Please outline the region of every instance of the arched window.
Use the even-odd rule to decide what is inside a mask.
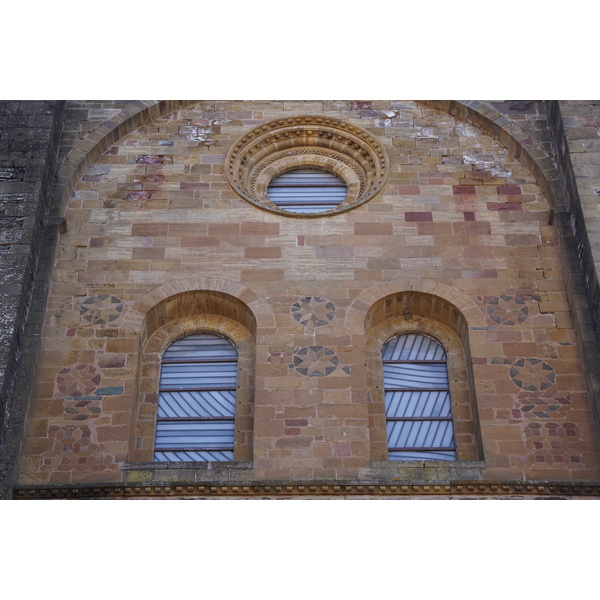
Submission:
[[[404,334],[392,338],[384,344],[382,353],[385,399],[385,409],[389,460],[457,460],[451,409],[446,352],[439,342],[423,334]]]
[[[270,200],[277,206],[283,210],[303,214],[308,214],[326,212],[333,209],[343,202],[349,192],[346,183],[335,174],[318,168],[308,167],[309,168],[296,169],[286,172],[276,177],[270,182],[267,192]]]
[[[200,333],[182,338],[169,346],[162,357],[154,456],[154,461],[233,461],[236,396],[237,351],[231,342],[214,334]]]

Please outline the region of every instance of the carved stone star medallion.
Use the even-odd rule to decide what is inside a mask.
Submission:
[[[299,349],[294,355],[293,364],[297,372],[308,377],[317,377],[326,376],[332,373],[336,370],[339,361],[337,356],[331,349],[321,346],[307,346]]]
[[[102,294],[103,295],[93,296],[82,302],[80,311],[82,321],[95,325],[103,325],[114,321],[119,318],[123,310],[123,303],[118,297]]]
[[[510,370],[510,377],[515,384],[522,389],[530,391],[542,391],[549,388],[554,384],[556,377],[554,369],[547,363],[539,359],[531,358],[526,359],[520,359],[515,362]]]
[[[333,302],[325,298],[317,296],[318,297],[308,297],[300,298],[297,302],[292,305],[291,310],[293,317],[301,324],[305,327],[307,333],[312,333],[315,327],[327,325],[334,317],[336,313],[336,307]]]
[[[529,309],[526,304],[525,300],[517,296],[509,296],[504,295],[491,299],[487,305],[487,314],[489,319],[494,323],[502,325],[514,326],[524,322],[529,317]]]

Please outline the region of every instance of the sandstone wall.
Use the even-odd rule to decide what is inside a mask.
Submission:
[[[350,481],[457,480],[597,481],[599,465],[592,413],[565,285],[565,276],[549,205],[535,179],[502,143],[475,127],[426,105],[410,102],[198,102],[156,118],[117,140],[88,168],[65,207],[67,231],[59,237],[19,483],[23,484],[106,482],[344,480]],[[145,385],[143,336],[147,312],[166,299],[201,290],[224,293],[247,305],[256,318],[252,460],[219,469],[170,469],[150,464],[154,398]],[[373,406],[372,378],[366,358],[368,331],[364,323],[370,308],[383,298],[418,294],[444,300],[466,318],[476,400],[480,452],[452,465],[406,465],[386,462],[376,442],[381,436],[380,407]],[[258,124],[301,114],[320,115],[360,126],[376,138],[389,156],[391,174],[382,192],[364,205],[342,214],[309,219],[274,214],[249,204],[233,192],[224,174],[225,157],[232,143]],[[544,147],[552,143],[548,131],[540,127],[540,104],[520,106],[522,126]],[[311,311],[324,302],[334,306],[317,327],[310,318]],[[446,318],[424,312],[412,316],[418,319]]]

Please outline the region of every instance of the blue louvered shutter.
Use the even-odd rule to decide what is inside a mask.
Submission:
[[[161,367],[154,461],[226,461],[233,460],[237,365],[237,351],[231,342],[218,336],[210,334],[194,334],[178,340],[168,347],[163,356]]]
[[[456,453],[452,420],[446,354],[443,348],[436,340],[420,334],[407,334],[392,338],[384,346],[382,351],[385,397],[386,421],[389,455],[389,460],[456,460]]]
[[[335,208],[345,200],[347,193],[347,186],[338,176],[332,173],[315,168],[305,168],[289,171],[274,178],[269,185],[267,192],[270,200],[277,206],[283,210],[303,214],[310,214],[326,212]]]

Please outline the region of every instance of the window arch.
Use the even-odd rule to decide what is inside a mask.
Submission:
[[[245,303],[230,294],[214,290],[196,290],[181,292],[164,298],[146,311],[140,326],[141,335],[136,390],[138,400],[134,406],[133,427],[129,449],[129,460],[133,463],[157,462],[155,455],[163,363],[180,344],[193,343],[195,335],[212,336],[222,341],[236,353],[237,367],[232,369],[234,373],[235,401],[233,441],[233,451],[229,445],[229,454],[210,458],[158,457],[159,461],[225,461],[244,462],[253,460],[253,448],[256,320],[253,313]],[[183,415],[164,412],[161,401],[160,418],[184,416],[199,417],[212,416],[206,413]],[[165,444],[159,451],[172,447]],[[194,359],[206,362],[201,356]]]
[[[388,456],[390,460],[456,460],[456,451],[452,418],[446,353],[442,345],[431,337],[417,333],[395,335],[382,346],[382,359],[385,401],[386,428],[388,443]]]
[[[214,334],[203,332],[181,338],[170,345],[162,356],[160,378],[154,457],[154,461],[233,461],[236,396],[237,362],[238,356],[236,348],[229,340]]]
[[[371,305],[365,316],[367,371],[369,387],[369,420],[371,455],[373,461],[389,461],[412,460],[477,461],[483,459],[483,453],[469,340],[469,328],[466,319],[460,310],[443,297],[414,290],[407,290],[384,296]],[[452,424],[452,438],[447,430],[443,441],[425,444],[427,429],[424,425],[418,446],[414,440],[407,442],[409,433],[416,435],[417,429],[409,424],[408,416],[418,416],[429,422],[443,420]],[[435,399],[443,403],[431,409],[426,405],[422,414],[410,414],[411,404],[403,408],[389,403],[401,400],[405,402],[431,402]],[[440,373],[432,386],[423,382],[431,379],[437,368]],[[405,452],[414,452],[418,448],[424,449],[410,458]],[[403,428],[406,435],[402,438],[399,431]],[[433,434],[434,430],[431,424],[429,433]],[[408,376],[412,370],[412,381]],[[392,417],[404,420],[394,421]]]

